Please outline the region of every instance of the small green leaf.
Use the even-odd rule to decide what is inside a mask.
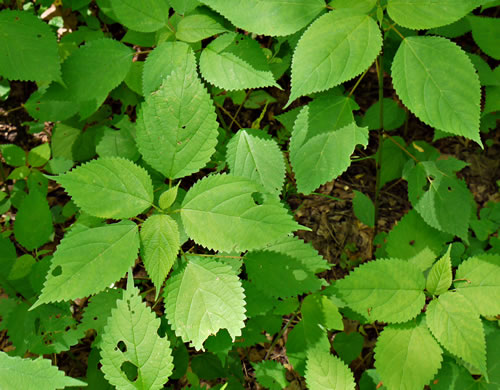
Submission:
[[[318,293],[309,295],[303,300],[301,308],[302,317],[307,321],[311,320],[311,325],[322,327],[327,330],[344,330],[344,325],[341,314],[340,314],[337,306],[327,297]]]
[[[11,166],[18,167],[25,165],[26,161],[26,154],[24,150],[18,146],[13,144],[3,144],[5,145],[0,145],[0,149],[2,153],[3,159],[4,157],[6,163]]]
[[[375,223],[375,207],[371,199],[366,195],[361,192],[354,190],[355,195],[353,199],[353,209],[356,216],[361,222],[370,227],[374,227]]]
[[[450,288],[452,281],[452,273],[450,253],[451,253],[451,245],[446,253],[442,258],[433,265],[427,277],[426,290],[434,295],[439,295],[445,292]]]
[[[63,186],[77,205],[84,211],[91,215],[103,218],[130,218],[136,216],[152,205],[153,197],[153,189],[151,179],[145,170],[128,160],[121,158],[114,157],[110,158],[101,158],[82,165],[65,174],[55,177],[55,180]]]
[[[27,160],[29,164],[33,167],[40,167],[47,163],[51,156],[51,152],[49,143],[44,143],[30,150]]]
[[[472,28],[472,35],[474,40],[484,53],[497,60],[500,60],[500,21],[494,17],[481,17],[472,15],[467,18]]]
[[[160,196],[158,201],[160,208],[164,210],[169,208],[175,201],[177,197],[178,190],[180,183],[179,181],[177,185],[163,192]]]
[[[130,29],[139,32],[155,32],[168,24],[169,6],[167,0],[142,0],[138,2],[135,0],[109,0],[112,7],[112,10],[118,21]]]
[[[307,363],[305,375],[307,385],[309,390],[325,390],[329,389],[342,390],[355,390],[355,385],[354,378],[352,373],[348,367],[338,357],[334,356],[327,352],[313,349],[307,353]]]
[[[180,21],[177,26],[176,37],[179,40],[191,43],[198,42],[213,35],[225,32],[227,30],[213,18],[207,15],[202,14],[196,15],[197,14],[187,16]]]
[[[102,370],[107,380],[113,385],[120,389],[159,390],[166,383],[173,370],[173,360],[170,343],[167,337],[159,337],[158,332],[161,321],[142,301],[139,295],[139,290],[134,286],[132,277],[129,270],[127,286],[122,299],[116,302],[116,306],[108,320],[101,341]],[[127,364],[136,370],[137,377],[132,379],[128,378],[125,368]]]
[[[284,366],[278,362],[269,360],[265,361],[251,365],[254,367],[256,379],[259,384],[267,389],[272,390],[281,390],[287,387],[290,383],[286,379],[286,370]]]
[[[347,364],[349,364],[358,357],[359,357],[362,351],[364,342],[364,337],[360,333],[356,332],[348,333],[342,332],[335,335],[333,342],[333,347],[335,351],[343,361]]]

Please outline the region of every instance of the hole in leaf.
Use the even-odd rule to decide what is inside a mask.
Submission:
[[[57,266],[52,272],[52,276],[58,276],[62,274],[62,268],[61,266]]]
[[[447,187],[448,191],[452,192],[451,191],[453,190],[451,186],[449,186]]]
[[[37,34],[37,38],[42,38],[42,35],[41,34]]]
[[[259,192],[253,192],[251,195],[253,200],[256,205],[261,205],[263,204],[265,199],[263,194]]]
[[[98,320],[98,317],[96,316],[94,317],[93,318],[94,321]]]
[[[186,129],[186,125],[184,125],[183,124],[182,129]]]
[[[410,246],[414,246],[415,245],[415,241],[413,240],[412,239],[409,243]]]
[[[126,352],[127,351],[127,347],[125,343],[122,341],[120,341],[118,342],[116,347],[122,352]]]
[[[138,369],[134,364],[129,361],[125,361],[127,362],[122,363],[121,367],[120,367],[122,371],[126,375],[128,380],[132,382],[136,380],[138,376]]]

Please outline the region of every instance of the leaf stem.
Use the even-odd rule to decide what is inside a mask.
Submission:
[[[283,326],[278,334],[274,339],[269,348],[263,360],[267,360],[269,357],[272,351],[277,343],[281,338],[288,327],[296,317],[298,314],[298,312],[295,312],[285,325]]]
[[[398,147],[404,152],[417,163],[421,162],[414,156],[405,148],[401,145],[390,135],[386,133],[383,135],[388,138]]]
[[[324,197],[329,199],[338,201],[342,201],[342,199],[325,194],[314,192],[312,193],[311,194],[311,195],[315,195]]]
[[[232,121],[231,123],[236,123],[236,124],[240,129],[243,128],[243,127],[225,108],[221,105],[216,103],[217,107],[221,109]]]
[[[350,98],[351,97],[358,86],[363,78],[364,78],[370,68],[369,66],[358,79],[353,87],[349,93],[347,97],[348,98]]]
[[[229,125],[229,129],[231,129],[233,124],[233,123],[237,123],[235,121],[239,114],[244,104],[248,98],[252,90],[253,89],[249,89],[246,93],[245,97],[242,102],[239,106],[234,116],[234,118],[232,118],[231,122]],[[239,125],[238,125],[241,129],[243,127]]]
[[[381,172],[383,152],[383,134],[384,128],[383,113],[384,115],[383,107],[384,89],[383,58],[383,54],[381,53],[378,58],[378,61],[376,61],[376,65],[378,76],[378,88],[379,110],[379,119],[378,142],[378,150],[376,164],[376,175],[375,198],[375,218],[374,235],[378,234],[377,233],[377,223],[379,215],[379,205],[380,201],[379,197],[380,193],[380,188]]]

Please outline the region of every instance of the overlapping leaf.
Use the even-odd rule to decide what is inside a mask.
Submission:
[[[307,363],[305,375],[307,385],[309,390],[325,390],[329,389],[344,390],[355,390],[355,385],[354,378],[352,373],[348,367],[341,359],[325,351],[312,349],[307,355]]]
[[[162,321],[141,301],[138,289],[134,287],[132,276],[129,274],[127,286],[123,299],[117,301],[116,306],[107,322],[102,338],[101,347],[101,356],[102,370],[107,380],[118,388],[144,390],[157,390],[163,388],[173,370],[173,359],[168,338],[158,336],[158,329]],[[132,380],[128,378],[122,367],[126,364],[133,365],[137,371],[137,378]]]
[[[395,89],[404,104],[420,119],[427,124],[440,130],[472,139],[481,145],[479,133],[480,101],[480,86],[479,79],[471,62],[465,53],[455,44],[445,38],[433,36],[417,36],[404,39],[395,55],[392,66],[392,78]],[[450,73],[447,68],[450,63],[454,63],[454,72]]]
[[[153,32],[158,30],[166,25],[168,21],[169,11],[169,6],[167,0],[143,0],[139,1],[133,0],[110,0],[112,11],[117,20],[124,25],[132,30],[142,32]]]
[[[203,348],[203,343],[211,334],[215,334],[221,329],[227,329],[233,339],[241,334],[241,330],[244,326],[245,314],[244,292],[239,279],[231,267],[210,259],[195,257],[190,257],[189,262],[175,272],[167,281],[164,294],[165,302],[165,314],[175,333],[185,342],[190,342],[198,350]]]
[[[434,264],[427,276],[426,288],[431,294],[435,295],[439,295],[445,292],[450,288],[452,282],[453,276],[452,277],[451,259],[450,257],[451,245],[446,254],[438,261]]]
[[[469,16],[467,19],[472,27],[472,35],[474,40],[484,53],[497,60],[500,60],[500,40],[499,36],[500,32],[500,22],[498,18],[490,17]]]
[[[221,33],[227,30],[213,18],[208,15],[200,14],[187,16],[180,21],[177,26],[176,38],[182,41],[191,43],[200,41],[213,35]]]

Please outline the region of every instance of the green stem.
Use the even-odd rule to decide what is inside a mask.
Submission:
[[[379,109],[379,127],[378,134],[378,150],[376,164],[376,177],[375,200],[375,221],[374,234],[377,235],[377,224],[379,213],[379,206],[380,184],[381,169],[383,153],[383,132],[384,128],[383,117],[383,87],[384,89],[383,80],[383,56],[381,53],[378,58],[377,66],[378,76],[378,87]]]
[[[244,104],[248,98],[252,90],[253,89],[249,89],[246,93],[245,97],[235,113],[234,118],[233,117],[229,125],[229,129],[231,129],[233,124],[233,123],[237,123],[235,122]],[[240,128],[242,127],[240,126],[239,126]]]
[[[311,195],[315,195],[324,197],[329,199],[338,201],[342,201],[342,199],[325,194],[313,192],[312,194],[311,192]]]
[[[286,330],[299,313],[295,312],[292,316],[284,326],[283,326],[278,334],[273,341],[266,354],[264,358],[264,361],[268,359],[273,349],[277,343],[281,338]]]
[[[350,98],[353,94],[360,83],[367,73],[370,68],[371,67],[367,68],[361,76],[360,76],[351,90],[348,95],[347,98]]]

